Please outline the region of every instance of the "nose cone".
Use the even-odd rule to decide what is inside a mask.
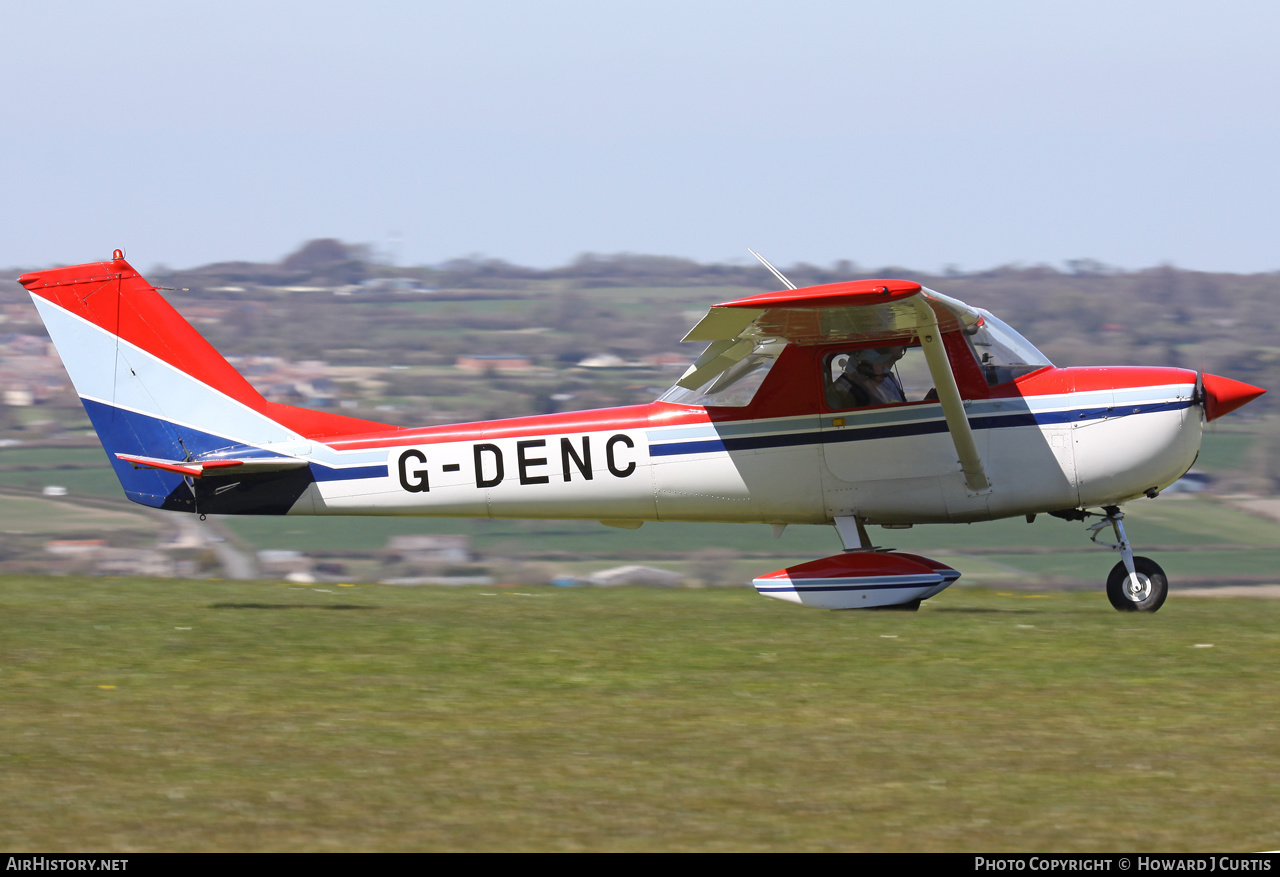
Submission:
[[[1243,382],[1206,373],[1201,376],[1203,388],[1203,402],[1206,420],[1212,421],[1244,405],[1265,393],[1265,390]]]

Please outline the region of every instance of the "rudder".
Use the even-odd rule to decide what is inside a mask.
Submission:
[[[112,260],[28,273],[18,280],[29,291],[127,495],[136,502],[158,507],[194,510],[180,474],[136,467],[116,458],[119,453],[173,460],[197,460],[206,455],[228,451],[251,456],[272,456],[293,453],[299,443],[328,437],[394,429],[388,425],[268,402],[116,250]]]

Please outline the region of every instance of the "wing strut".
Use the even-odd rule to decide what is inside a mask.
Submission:
[[[919,296],[914,299],[919,318],[917,333],[923,349],[945,418],[968,488],[976,493],[987,490],[990,484],[980,457],[951,366],[944,346],[934,310],[924,298]]]

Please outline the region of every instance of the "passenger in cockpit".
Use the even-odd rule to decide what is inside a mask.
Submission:
[[[837,409],[906,402],[905,393],[893,370],[894,366],[905,355],[906,347],[892,347],[863,349],[851,352],[845,360],[841,373],[832,384],[829,401],[832,407]]]

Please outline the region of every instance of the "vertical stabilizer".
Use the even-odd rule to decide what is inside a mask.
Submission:
[[[231,449],[266,456],[286,453],[303,441],[391,429],[387,425],[268,402],[116,250],[112,260],[29,273],[18,280],[29,291],[128,496],[135,501],[156,507],[187,508],[182,475],[151,469],[137,469],[115,457],[119,453],[169,460],[191,460]]]

